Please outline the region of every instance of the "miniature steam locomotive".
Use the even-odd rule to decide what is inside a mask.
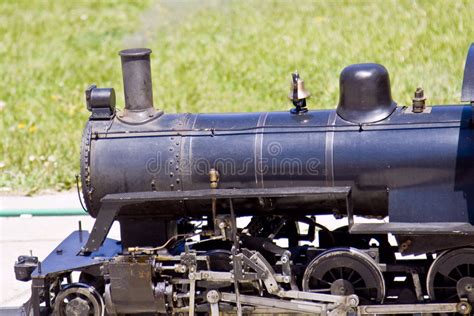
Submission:
[[[376,64],[358,64],[345,67],[340,76],[340,99],[336,110],[309,111],[305,102],[309,96],[299,75],[293,73],[289,97],[295,107],[289,111],[279,112],[217,114],[165,114],[153,106],[149,49],[132,49],[121,51],[125,99],[124,111],[116,111],[114,89],[91,86],[86,91],[87,108],[92,113],[84,129],[81,151],[81,174],[82,192],[87,210],[96,220],[91,233],[80,230],[73,232],[41,263],[36,257],[21,256],[15,266],[17,280],[32,281],[32,297],[22,308],[27,315],[58,315],[199,314],[306,313],[326,315],[367,314],[470,313],[474,298],[474,131],[474,48],[472,44],[467,57],[462,94],[463,105],[426,106],[423,89],[417,89],[411,106],[399,106],[392,100],[389,75],[383,66]],[[324,227],[317,218],[331,214],[347,224],[333,231]],[[106,238],[113,221],[120,222],[121,241]],[[361,218],[390,219],[362,224]],[[73,273],[81,273],[75,281]]]

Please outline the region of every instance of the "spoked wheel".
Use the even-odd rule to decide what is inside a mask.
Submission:
[[[370,304],[379,303],[383,301],[385,294],[385,285],[382,273],[374,260],[364,253],[356,249],[348,248],[340,248],[326,251],[314,259],[309,265],[304,273],[302,285],[304,291],[338,295],[350,295],[354,294],[358,296],[361,303],[366,304]]]
[[[104,315],[104,305],[102,297],[93,287],[80,283],[74,283],[67,286],[60,291],[56,297],[54,304],[54,315],[65,316],[87,316],[91,315],[96,316],[100,316]]]
[[[462,248],[448,251],[438,256],[431,266],[427,276],[427,285],[428,293],[432,301],[443,302],[459,302],[460,299],[467,299],[469,303],[474,304],[474,248]]]

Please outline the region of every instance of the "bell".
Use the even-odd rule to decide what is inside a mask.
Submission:
[[[298,72],[296,72],[292,74],[292,80],[290,90],[291,88],[288,98],[293,101],[296,101],[308,98],[310,96],[309,92],[305,90],[304,84],[304,80],[302,80],[299,76]]]

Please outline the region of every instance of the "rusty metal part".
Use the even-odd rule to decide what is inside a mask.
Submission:
[[[165,301],[165,294],[166,286],[158,283],[155,287],[153,280],[153,262],[146,256],[141,260],[136,260],[135,258],[127,256],[117,256],[114,260],[107,263],[104,267],[106,277],[110,282],[110,296],[109,298],[113,305],[113,312],[118,314],[154,312],[165,313],[167,312]]]
[[[410,239],[405,240],[403,243],[401,243],[399,247],[399,251],[402,253],[406,252],[410,247],[412,243],[412,240]]]

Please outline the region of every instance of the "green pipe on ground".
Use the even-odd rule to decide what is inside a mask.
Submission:
[[[0,217],[16,217],[24,215],[39,216],[69,216],[88,215],[84,210],[80,209],[0,209]]]

